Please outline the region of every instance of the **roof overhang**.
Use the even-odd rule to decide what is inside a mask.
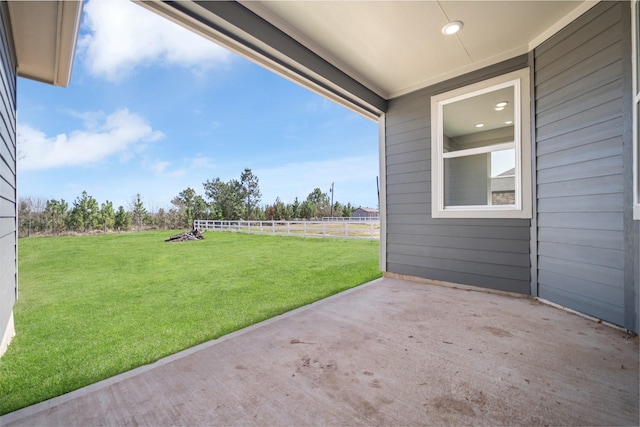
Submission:
[[[288,79],[300,84],[368,117],[377,117],[386,110],[387,103],[386,99],[317,54],[271,23],[251,11],[240,3],[232,1],[179,1],[133,0],[147,8],[196,33],[225,47],[234,52],[279,74]]]
[[[66,87],[70,81],[77,39],[80,27],[83,4],[83,0],[59,0],[57,1],[9,1],[8,5],[11,28],[17,64],[17,74],[22,77],[43,82],[57,86]]]
[[[497,1],[299,1],[180,1],[134,0],[165,17],[353,110],[374,119],[386,111],[388,100],[449,79],[529,52],[596,4],[598,0],[538,1],[517,0]],[[463,29],[457,35],[445,36],[441,31],[443,26],[453,20],[464,21]]]

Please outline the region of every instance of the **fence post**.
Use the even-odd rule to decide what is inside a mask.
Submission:
[[[305,221],[303,222],[304,226],[303,236],[306,237],[307,233],[307,222]]]
[[[344,226],[344,231],[345,237],[349,237],[348,228],[348,222],[346,221],[343,222]]]
[[[287,221],[287,235],[290,236],[291,234],[291,222],[289,221]]]

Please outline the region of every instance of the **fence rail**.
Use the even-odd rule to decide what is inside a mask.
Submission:
[[[322,221],[335,222],[354,222],[358,223],[365,222],[380,222],[380,216],[372,216],[370,217],[322,217]]]
[[[311,237],[338,238],[367,239],[373,240],[379,239],[380,231],[380,225],[378,221],[361,222],[363,221],[353,222],[345,221],[339,222],[317,221],[248,221],[238,220],[234,221],[228,220],[194,220],[194,229],[201,231],[239,232],[253,234],[284,235],[288,236]]]

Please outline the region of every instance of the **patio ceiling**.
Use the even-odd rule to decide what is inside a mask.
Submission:
[[[439,82],[528,52],[594,5],[597,1],[317,1],[165,2],[142,0],[143,5],[180,24],[219,43],[284,76],[368,116],[374,117],[385,111],[387,100]],[[444,36],[440,30],[447,22],[461,20],[464,24],[461,31],[452,36]]]

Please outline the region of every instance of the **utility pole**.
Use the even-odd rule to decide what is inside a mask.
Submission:
[[[332,182],[330,190],[331,194],[331,218],[333,218],[334,214],[333,216],[334,202],[333,204],[334,196],[334,183]]]

